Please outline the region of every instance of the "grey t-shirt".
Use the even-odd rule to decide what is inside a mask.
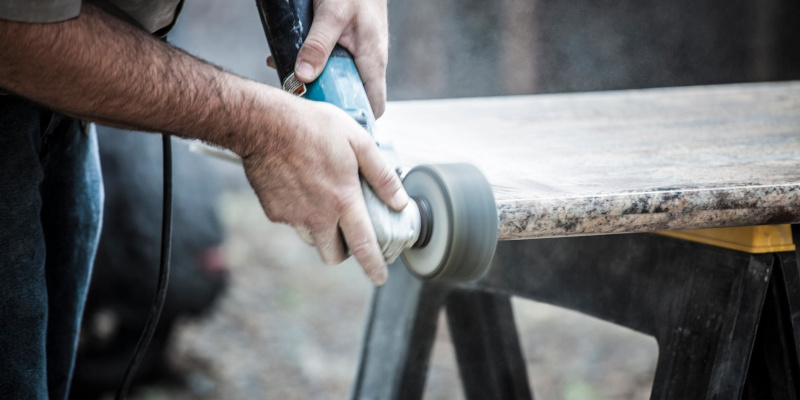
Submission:
[[[89,1],[105,11],[136,25],[152,33],[165,34],[174,23],[181,8],[182,0],[91,0]],[[81,5],[81,0],[1,0],[0,5],[0,19],[37,23],[58,22],[79,16]]]

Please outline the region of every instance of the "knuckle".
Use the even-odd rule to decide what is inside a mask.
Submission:
[[[357,159],[360,159],[365,152],[368,148],[369,141],[363,136],[365,136],[362,132],[366,134],[366,130],[360,129],[354,132],[358,132],[352,135],[348,138],[351,147]]]
[[[388,65],[389,59],[388,47],[386,46],[380,46],[379,50],[378,51],[378,55],[376,60],[378,65],[381,69],[385,69]]]
[[[270,221],[277,222],[283,222],[278,220],[282,218],[282,216],[279,208],[274,207],[273,203],[262,202],[262,208]]]
[[[340,215],[344,214],[348,210],[352,207],[356,199],[356,194],[351,191],[341,192],[334,194],[333,199],[333,206],[335,211]]]
[[[303,44],[302,48],[304,50],[304,57],[313,59],[315,61],[322,60],[327,57],[331,50],[328,43],[330,43],[326,33],[318,32],[316,35],[308,37]]]
[[[372,241],[365,239],[354,240],[350,245],[350,249],[353,255],[357,259],[362,260],[367,259],[370,255],[373,249],[373,245]]]
[[[309,229],[313,232],[318,232],[324,229],[326,225],[326,219],[320,214],[315,213],[311,214],[305,218],[303,225]]]
[[[332,7],[330,12],[331,18],[338,26],[342,26],[346,25],[349,21],[349,17],[352,13],[351,7],[344,6],[346,7]]]
[[[348,2],[326,2],[315,11],[316,14],[325,17],[338,26],[343,27],[349,22],[350,18],[353,14],[353,6]]]
[[[267,211],[267,216],[272,222],[284,224],[289,224],[290,222],[289,218],[288,217],[285,213],[272,210],[274,211],[271,212]]]
[[[384,57],[382,56],[377,58],[376,63],[379,71],[384,71],[388,66],[388,57]]]
[[[396,190],[400,188],[397,181],[396,180],[396,172],[387,165],[384,165],[379,175],[376,183],[379,187],[387,189],[392,189]]]

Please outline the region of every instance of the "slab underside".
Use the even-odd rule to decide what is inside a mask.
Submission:
[[[390,103],[379,123],[379,135],[392,140],[403,166],[433,163],[468,162],[479,166],[492,185],[498,206],[499,240],[693,229],[800,222],[800,82],[748,84],[570,94],[418,101]]]

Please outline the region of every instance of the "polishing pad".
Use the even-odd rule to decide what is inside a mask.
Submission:
[[[426,200],[430,214],[430,238],[425,246],[406,249],[401,256],[409,270],[419,278],[427,280],[469,281],[482,277],[488,270],[497,245],[498,225],[497,209],[491,188],[487,180],[477,168],[469,164],[420,165],[409,171],[403,181],[406,190],[410,197]]]

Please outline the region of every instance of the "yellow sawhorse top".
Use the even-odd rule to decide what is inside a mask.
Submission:
[[[735,250],[755,254],[795,251],[795,246],[792,239],[791,225],[786,224],[781,225],[766,225],[754,226],[676,231],[663,231],[655,233],[667,236]]]

